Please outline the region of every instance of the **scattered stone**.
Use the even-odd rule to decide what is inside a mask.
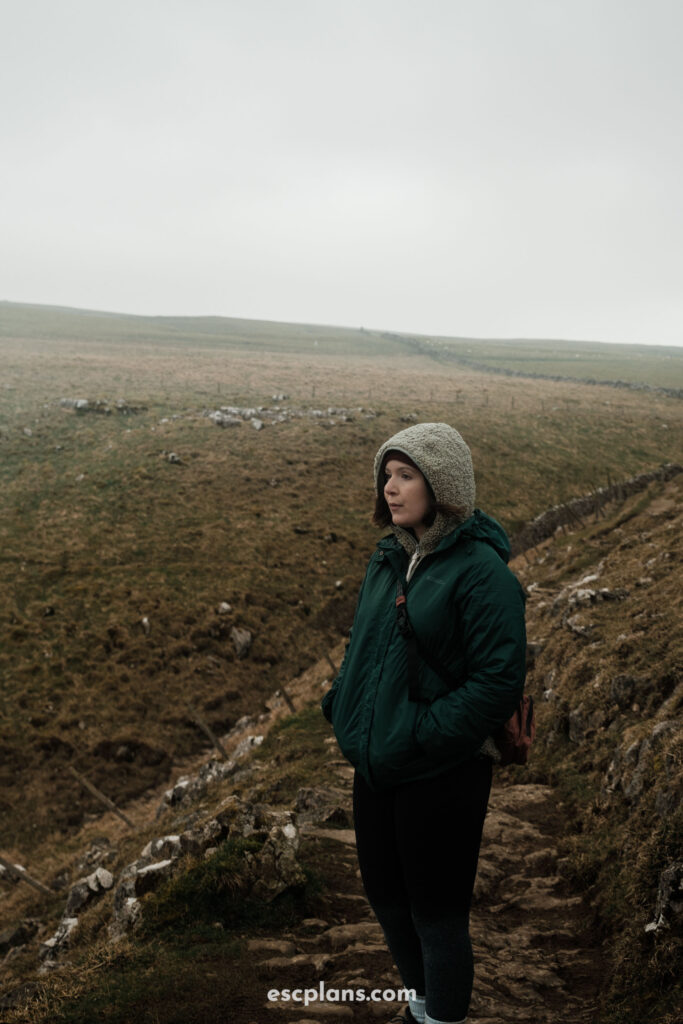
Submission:
[[[238,426],[243,422],[241,417],[230,415],[224,412],[218,410],[208,415],[209,417],[216,425],[224,428]]]
[[[108,837],[102,836],[93,840],[88,850],[81,856],[76,865],[76,871],[82,874],[88,873],[105,862],[109,862],[115,859],[116,855],[116,851]]]
[[[355,412],[367,419],[375,418],[377,414],[373,411],[360,407],[353,409],[330,407],[325,411],[320,409],[283,408],[279,403],[285,401],[288,396],[277,394],[272,396],[272,400],[278,404],[271,408],[262,406],[254,407],[222,406],[218,409],[210,411],[205,410],[203,415],[220,427],[237,426],[249,421],[255,429],[260,430],[267,424],[273,425],[287,422],[295,419],[308,418],[319,420],[324,425],[353,422]]]
[[[580,706],[575,709],[570,711],[568,716],[569,730],[569,738],[572,743],[580,743],[586,736],[587,725],[582,706]]]
[[[74,931],[78,924],[78,917],[63,917],[54,935],[45,942],[40,945],[38,952],[38,956],[44,963],[48,967],[56,961],[60,953],[69,946]]]
[[[232,606],[228,602],[223,601],[219,605],[216,612],[220,615],[226,615],[232,613]]]
[[[146,411],[146,406],[132,406],[124,398],[119,398],[113,404],[103,400],[90,400],[82,398],[77,399],[63,397],[59,403],[62,408],[70,409],[77,414],[93,413],[105,415],[110,415],[114,412],[123,415],[131,415]]]
[[[304,930],[311,932],[321,932],[327,930],[329,926],[328,922],[319,918],[306,918],[301,921],[300,927]]]
[[[256,747],[262,744],[264,737],[263,735],[249,735],[240,742],[233,752],[233,757],[235,761],[242,759]]]
[[[288,957],[296,954],[296,946],[293,942],[285,940],[267,939],[252,939],[247,942],[247,948],[249,952],[258,953],[276,953],[284,957]]]
[[[167,460],[170,464],[174,464],[178,465],[181,464],[181,460],[179,456],[174,452],[170,452],[167,456]]]
[[[230,633],[230,637],[234,645],[237,658],[240,659],[246,656],[252,644],[253,637],[251,632],[247,629],[233,626]]]
[[[226,762],[212,759],[201,768],[197,776],[192,778],[185,776],[178,779],[174,785],[164,793],[161,803],[157,812],[157,818],[168,807],[186,806],[199,799],[206,793],[209,786],[233,774],[235,767],[234,759]]]
[[[114,881],[113,875],[104,868],[100,867],[90,875],[77,881],[72,887],[69,893],[64,914],[66,918],[76,917],[79,911],[96,898],[113,887]]]
[[[181,851],[181,839],[180,835],[168,835],[150,841],[142,850],[141,857],[147,859],[166,858],[171,859],[180,855]]]
[[[225,801],[217,815],[197,824],[180,835],[169,835],[150,841],[137,860],[128,865],[122,873],[114,894],[114,912],[109,931],[113,940],[119,938],[140,918],[140,898],[157,888],[161,882],[172,876],[183,855],[205,856],[208,850],[215,850],[220,842],[236,836],[260,835],[264,839],[262,848],[258,852],[244,854],[244,875],[240,882],[257,898],[271,900],[290,887],[304,885],[305,875],[296,858],[299,844],[299,834],[291,812],[277,812],[260,805],[250,804],[233,795]]]
[[[569,631],[578,636],[584,638],[590,637],[593,633],[595,628],[592,624],[584,625],[579,621],[578,616],[569,616],[566,612],[562,619],[562,623]]]
[[[645,926],[645,932],[656,933],[665,928],[673,930],[680,934],[683,924],[683,861],[677,861],[662,871],[659,881],[654,920]]]
[[[298,790],[295,803],[295,812],[299,823],[322,825],[345,828],[353,827],[351,816],[346,806],[346,800],[342,791],[329,788],[304,787]]]

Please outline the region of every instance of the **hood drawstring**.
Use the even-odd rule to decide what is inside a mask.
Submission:
[[[409,582],[414,572],[422,558],[422,553],[418,544],[410,560],[406,574],[406,582]]]

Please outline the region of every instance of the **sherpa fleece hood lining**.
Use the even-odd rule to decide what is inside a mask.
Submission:
[[[463,516],[446,515],[438,511],[434,522],[425,532],[419,542],[422,555],[434,550],[445,536],[474,513],[475,485],[470,450],[459,433],[446,423],[420,423],[404,429],[391,437],[382,445],[377,453],[374,466],[376,491],[378,495],[382,493],[381,473],[386,454],[393,450],[408,457],[417,467],[428,482],[438,503],[463,506]],[[392,524],[392,531],[409,555],[413,555],[418,543],[412,532]]]

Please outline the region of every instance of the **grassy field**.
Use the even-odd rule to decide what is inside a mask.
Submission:
[[[458,358],[465,364],[477,364],[495,371],[506,370],[528,375],[556,376],[586,380],[617,381],[671,388],[683,388],[683,347],[676,347],[588,342],[511,340],[505,341],[481,341],[440,339],[439,343],[444,352]]]
[[[363,331],[226,321],[132,318],[4,305],[0,307],[2,367],[0,386],[0,537],[2,649],[0,655],[0,797],[5,853],[20,859],[49,834],[64,834],[99,808],[65,771],[72,764],[121,804],[170,775],[172,763],[205,743],[188,707],[193,700],[219,732],[337,642],[348,627],[365,562],[378,534],[370,524],[372,456],[384,439],[414,419],[447,421],[459,428],[474,451],[479,503],[513,532],[542,509],[606,483],[681,457],[681,402],[658,394],[489,375],[439,361],[392,336],[371,341]],[[282,423],[262,411],[265,427],[257,432],[249,422],[221,430],[204,413],[230,405],[277,407]],[[59,404],[62,398],[128,402],[135,414],[80,414]],[[254,640],[247,658],[238,659],[230,637],[233,626],[250,629]]]
[[[192,710],[198,707],[217,733],[225,732],[245,713],[257,713],[275,690],[339,644],[351,621],[358,584],[378,534],[371,524],[373,455],[385,438],[415,420],[447,420],[460,430],[473,449],[479,504],[513,532],[548,506],[669,461],[682,460],[683,404],[662,393],[490,374],[444,356],[440,341],[341,329],[206,319],[133,318],[0,304],[0,852],[51,882],[49,864],[80,853],[84,833],[95,836],[102,810],[66,771],[73,765],[121,806],[176,777],[186,758],[207,747]],[[577,754],[561,732],[571,770],[555,779],[579,838],[568,832],[564,852],[579,883],[601,881],[600,914],[614,932],[624,930],[624,909],[604,880],[616,833],[597,843],[593,800],[608,755],[602,734]],[[184,948],[152,936],[149,946],[112,954],[112,968],[65,1020],[94,1019],[105,1004],[145,994],[152,963],[159,982],[148,998],[172,1017]],[[540,582],[552,589],[610,554],[603,524],[592,524],[578,537],[557,536]],[[676,669],[668,619],[633,601],[633,630],[644,629],[631,657],[644,678],[658,658],[660,675]],[[311,774],[324,781],[306,744],[319,744],[326,725],[314,709],[291,742],[305,749],[301,762],[283,759],[285,776],[270,775],[262,798],[292,793]],[[578,663],[568,631],[555,630],[532,681],[540,695],[552,666],[565,666],[568,703],[588,672],[592,647]],[[617,538],[636,573],[641,544],[667,543],[670,511],[653,508],[658,534],[638,521]],[[239,972],[251,970],[245,952],[212,933],[203,948],[210,968],[232,958]],[[228,405],[261,407],[262,430],[247,421],[221,429],[205,414]],[[673,386],[678,378],[663,371],[671,349],[645,357],[633,379]],[[625,377],[616,346],[600,372],[589,372],[594,347],[576,346],[585,376]],[[676,609],[674,562],[669,551],[656,585],[672,620]],[[487,345],[492,366],[498,357],[535,366],[530,348]],[[631,928],[623,957],[645,970],[640,918]],[[100,400],[112,411],[79,413],[61,404],[62,398]],[[238,658],[230,633],[234,626],[251,630],[254,640],[246,657]],[[622,662],[624,621],[600,608]],[[536,770],[551,776],[564,749],[539,752]],[[121,864],[136,855],[140,836],[124,837],[122,825]],[[649,867],[636,900],[651,900],[656,871]],[[545,636],[545,619],[533,599],[529,620]],[[586,713],[596,714],[603,693],[587,690]],[[556,366],[576,358],[570,346],[553,357]],[[59,916],[64,894],[51,897],[50,916]],[[95,909],[92,928],[104,929],[104,910]],[[29,891],[13,896],[39,905],[42,898]],[[650,818],[636,824],[646,841]],[[118,398],[128,403],[128,414],[115,411]],[[624,886],[626,860],[614,876]],[[324,876],[332,862],[311,865]],[[314,901],[300,912],[317,912]]]
[[[535,375],[640,383],[671,388],[683,388],[683,346],[663,346],[520,339],[500,340],[419,336],[359,328],[267,322],[220,317],[160,317],[124,315],[59,307],[37,306],[0,302],[0,341],[29,341],[37,352],[52,353],[56,344],[85,342],[88,348],[113,346],[118,350],[129,346],[152,353],[159,345],[166,351],[196,349],[217,353],[222,351],[337,356],[346,361],[377,357],[393,358],[408,354],[423,354],[440,363],[454,360],[477,369],[508,370]]]

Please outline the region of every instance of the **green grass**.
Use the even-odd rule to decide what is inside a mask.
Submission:
[[[254,755],[255,761],[268,766],[267,781],[257,790],[257,798],[265,802],[291,806],[300,787],[310,786],[313,780],[319,785],[335,785],[334,775],[321,761],[324,740],[332,735],[331,728],[320,712],[320,707],[316,704],[291,716],[281,719],[269,733]]]
[[[143,901],[143,917],[139,932],[141,942],[163,932],[165,942],[184,942],[195,933],[206,934],[217,927],[233,932],[244,929],[252,931],[268,926],[278,930],[288,927],[305,915],[311,903],[312,894],[319,889],[319,883],[310,871],[307,885],[298,891],[290,889],[269,903],[249,896],[249,873],[244,856],[257,853],[262,847],[264,837],[227,840],[209,857],[189,865]]]
[[[214,928],[208,931],[199,927],[187,935],[184,944],[155,941],[136,945],[104,962],[99,969],[96,961],[84,959],[81,965],[82,988],[76,994],[57,1000],[52,992],[48,998],[50,1005],[42,1019],[57,1024],[131,1024],[204,1024],[208,1021],[224,1024],[241,1018],[239,1012],[245,1001],[244,988],[250,984],[255,992],[262,984],[255,974],[252,959],[245,951],[243,941]],[[198,987],[197,976],[203,977],[203,984]],[[30,1013],[41,1012],[33,1004]]]
[[[495,370],[507,370],[531,375],[554,376],[602,381],[619,381],[671,388],[683,388],[683,347],[590,342],[511,340],[507,341],[438,339],[445,356],[457,357],[465,363],[476,364]]]

